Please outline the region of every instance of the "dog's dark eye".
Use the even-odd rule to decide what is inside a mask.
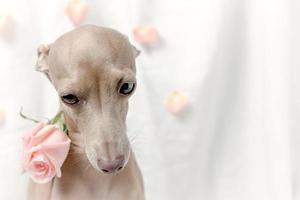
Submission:
[[[79,101],[78,97],[74,96],[76,95],[70,94],[66,94],[68,95],[63,95],[61,98],[64,103],[72,105],[77,104]]]
[[[135,87],[135,83],[123,83],[120,88],[119,91],[120,94],[128,96],[126,95],[128,95],[132,93]]]

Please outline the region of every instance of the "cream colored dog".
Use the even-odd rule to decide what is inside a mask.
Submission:
[[[41,184],[29,183],[28,200],[144,200],[144,194],[142,177],[134,156],[130,148],[130,144],[126,132],[126,118],[128,107],[128,99],[134,91],[136,86],[135,71],[135,59],[139,53],[129,42],[125,36],[114,30],[90,25],[86,25],[65,34],[48,46],[41,46],[38,50],[37,70],[45,73],[54,86],[60,98],[60,108],[64,113],[72,142],[70,152],[62,168],[62,177],[54,179],[51,183]]]

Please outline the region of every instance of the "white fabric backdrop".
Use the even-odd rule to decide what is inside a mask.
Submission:
[[[131,100],[128,121],[129,135],[138,135],[133,147],[144,175],[148,200],[194,200],[198,199],[213,200],[300,200],[300,161],[298,156],[299,146],[300,89],[299,80],[300,25],[299,16],[300,3],[295,0],[213,0],[207,1],[161,0],[117,0],[103,1],[89,0],[90,10],[84,23],[95,24],[114,28],[128,35],[132,42],[143,51],[137,61],[139,86],[137,92]],[[0,40],[0,108],[6,111],[6,123],[0,129],[0,199],[20,200],[25,198],[26,177],[21,175],[19,158],[20,144],[20,133],[24,130],[30,128],[32,124],[21,119],[17,114],[22,105],[26,114],[38,118],[51,117],[57,109],[57,101],[55,92],[44,76],[33,71],[37,44],[51,42],[61,34],[73,28],[63,11],[66,1],[12,0],[8,1],[0,0],[0,13],[12,13],[15,18],[15,34],[12,41]],[[133,40],[131,32],[137,24],[153,24],[158,30],[164,43],[160,47],[150,52],[146,51]],[[180,90],[187,94],[189,101],[188,109],[184,116],[175,116],[167,112],[163,103],[167,95],[174,90]]]

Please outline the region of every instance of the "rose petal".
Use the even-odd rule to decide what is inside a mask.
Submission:
[[[55,126],[51,125],[46,125],[48,126],[45,126],[36,134],[32,136],[31,135],[31,140],[29,145],[32,146],[38,145],[38,144],[43,142],[44,139],[45,141],[47,137],[56,129]]]
[[[53,164],[59,178],[61,175],[61,171],[60,169],[64,162],[66,158],[69,151],[70,145],[70,140],[57,144],[50,146],[49,144],[47,147],[43,148],[43,151],[51,161],[52,165]]]
[[[22,135],[23,147],[25,147],[25,149],[28,145],[32,136],[36,135],[38,132],[39,131],[44,127],[44,124],[40,123],[39,123],[30,131],[26,132]]]
[[[44,155],[40,152],[39,153],[35,153],[33,158],[27,167],[27,171],[33,180],[38,183],[46,183],[52,180],[52,178],[56,175],[54,167],[49,159]]]
[[[51,173],[50,171],[46,176],[38,176],[34,174],[29,174],[32,180],[37,183],[40,184],[44,184],[50,182],[55,176],[55,174],[54,169]]]

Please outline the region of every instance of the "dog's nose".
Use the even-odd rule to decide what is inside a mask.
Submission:
[[[99,158],[97,162],[99,169],[105,173],[109,173],[108,174],[116,172],[122,170],[123,166],[124,168],[125,161],[125,157],[122,155],[118,156],[115,159],[111,160],[106,160]]]

